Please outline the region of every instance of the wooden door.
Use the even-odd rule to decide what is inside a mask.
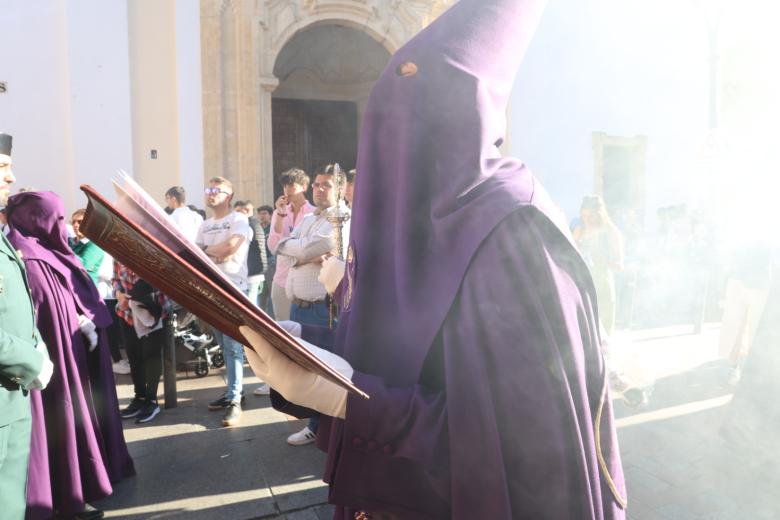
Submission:
[[[327,164],[337,162],[346,170],[355,167],[357,148],[357,105],[353,102],[310,100],[272,99],[273,155],[274,175],[275,181],[274,190],[275,198],[281,194],[281,186],[278,180],[282,172],[295,167],[303,168],[312,179],[317,168]]]

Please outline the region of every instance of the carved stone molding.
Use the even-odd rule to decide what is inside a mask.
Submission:
[[[339,23],[365,32],[382,44],[392,53],[448,7],[456,0],[264,0],[262,12],[263,24],[267,34],[263,45],[270,56],[275,57],[295,33],[311,25],[325,23]],[[273,68],[273,63],[265,63],[267,68]]]
[[[279,81],[278,78],[271,76],[262,76],[260,79],[260,85],[263,90],[268,93],[272,93],[279,85]]]

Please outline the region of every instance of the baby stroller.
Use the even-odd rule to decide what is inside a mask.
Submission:
[[[173,315],[174,336],[177,349],[180,346],[192,353],[192,360],[186,364],[195,364],[194,374],[200,378],[208,376],[210,368],[220,368],[225,364],[222,347],[215,340],[213,335],[203,331],[199,325],[197,317],[192,313],[176,304]]]

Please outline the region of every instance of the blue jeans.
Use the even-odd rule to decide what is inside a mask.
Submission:
[[[319,303],[306,308],[300,308],[297,304],[292,304],[290,314],[290,320],[304,324],[315,325],[329,327],[329,311],[328,306],[324,303]]]
[[[303,324],[316,325],[327,327],[330,325],[329,309],[326,303],[321,303],[305,308],[301,308],[294,303],[291,307],[290,319]],[[310,418],[308,427],[313,433],[317,432],[319,421],[319,415],[315,415]],[[335,319],[333,324],[335,327]]]
[[[241,343],[217,330],[214,328],[214,335],[217,342],[222,346],[226,369],[226,379],[227,387],[225,395],[228,400],[240,403],[242,390],[244,354],[244,348]],[[244,290],[245,295],[248,292]]]
[[[239,342],[232,338],[215,329],[214,334],[216,340],[223,348],[226,371],[227,389],[225,394],[227,399],[230,401],[240,402],[241,398],[243,375],[244,349],[243,345]]]
[[[320,416],[318,412],[317,414],[312,416],[309,420],[308,426],[309,430],[316,434],[317,433]]]

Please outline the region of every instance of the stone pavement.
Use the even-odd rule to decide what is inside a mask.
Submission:
[[[224,392],[223,369],[201,379],[178,373],[178,408],[163,410],[154,421],[144,426],[135,424],[132,420],[125,421],[125,436],[137,470],[137,476],[117,484],[113,495],[94,505],[106,511],[106,518],[124,519],[262,519],[319,520],[332,518],[332,509],[327,504],[327,486],[320,480],[325,456],[312,445],[293,447],[286,444],[286,436],[302,428],[306,423],[276,412],[271,408],[269,398],[251,395],[252,390],[261,382],[246,368],[245,386],[246,402],[241,423],[232,429],[221,427],[222,412],[209,412],[206,405]],[[118,391],[121,407],[130,401],[133,392],[129,376],[118,376]]]
[[[708,325],[700,335],[691,334],[691,327],[669,328],[618,334],[611,345],[629,378],[654,387],[647,407],[635,410],[617,400],[615,410],[629,496],[629,520],[679,520],[780,519],[779,474],[755,464],[763,457],[736,452],[717,433],[733,392],[724,382],[729,371],[716,356],[718,326]],[[125,434],[139,475],[116,486],[114,495],[95,505],[106,510],[106,518],[129,519],[185,518],[190,519],[261,519],[318,520],[332,518],[332,508],[326,505],[327,489],[320,479],[325,456],[312,446],[289,447],[284,438],[306,424],[272,410],[268,398],[250,395],[259,382],[246,368],[247,405],[240,426],[231,429],[221,428],[221,412],[208,412],[205,405],[223,391],[221,370],[203,380],[179,374],[179,407],[165,411],[151,424],[141,427],[127,420]],[[118,390],[122,406],[132,397],[128,376],[120,376]]]
[[[729,366],[717,357],[718,326],[708,325],[700,335],[690,334],[690,327],[633,333],[626,346],[632,360],[627,363],[647,383],[654,379],[655,383],[647,407],[634,410],[617,401],[615,408],[619,439],[629,495],[628,518],[632,520],[695,520],[780,519],[780,499],[777,491],[780,484],[780,472],[766,465],[766,456],[758,451],[746,452],[726,442],[719,432],[725,416],[729,413],[733,389],[725,383],[729,373]]]

